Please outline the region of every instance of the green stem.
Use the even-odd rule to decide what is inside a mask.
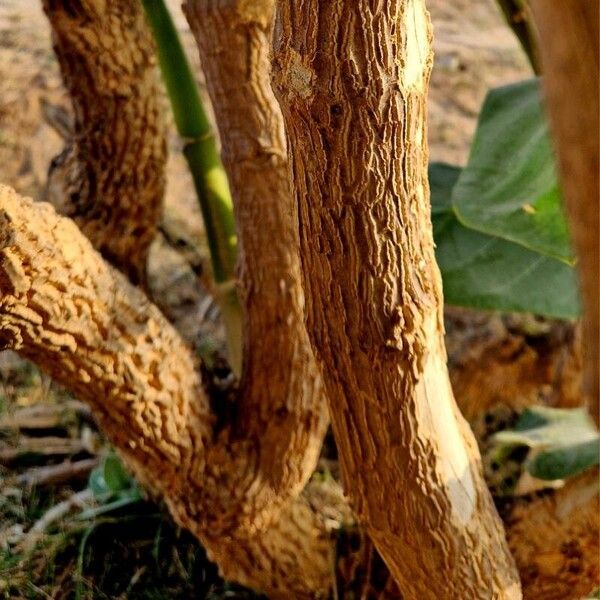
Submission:
[[[536,75],[540,74],[538,63],[536,47],[535,35],[528,6],[527,5],[527,0],[496,0],[503,13],[504,17],[518,39],[524,51],[527,56],[532,68]]]
[[[219,303],[227,332],[227,339],[231,366],[236,375],[240,374],[242,351],[241,310],[235,289],[235,270],[237,258],[237,241],[233,211],[233,205],[227,176],[221,161],[214,134],[201,102],[195,79],[170,14],[163,0],[141,0],[155,40],[162,76],[169,96],[176,126],[179,134],[185,141],[184,152],[194,183],[203,216],[211,258],[212,270]]]

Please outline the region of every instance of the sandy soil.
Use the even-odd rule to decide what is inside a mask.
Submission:
[[[505,25],[493,0],[430,0],[429,4],[435,28],[435,66],[431,84],[430,105],[430,146],[432,159],[460,163],[466,160],[469,144],[483,97],[489,88],[527,76],[530,72],[525,58],[512,34]],[[39,2],[35,0],[0,0],[0,180],[35,198],[41,198],[49,161],[61,148],[62,140],[43,118],[42,101],[69,106],[62,89],[58,67],[52,51],[49,30]],[[197,224],[199,217],[196,209],[190,180],[183,162],[177,155],[176,135],[173,135],[167,199],[167,207],[193,214]],[[184,18],[179,7],[179,0],[168,0],[184,37],[190,58],[197,65],[196,53]]]

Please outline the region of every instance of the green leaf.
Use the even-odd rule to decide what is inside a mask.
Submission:
[[[494,236],[469,229],[457,219],[450,201],[453,186],[460,176],[461,168],[441,163],[431,163],[429,171],[434,239],[436,244],[436,256],[442,275],[445,302],[452,305],[489,310],[528,312],[559,318],[574,319],[580,314],[576,274],[573,268],[562,262],[530,250],[520,245]]]
[[[443,215],[453,211],[451,200],[452,191],[462,171],[461,167],[456,166],[441,162],[430,162],[428,171],[431,201],[431,210],[433,216]]]
[[[119,457],[115,454],[111,453],[104,458],[103,465],[103,475],[108,489],[114,493],[130,488],[133,484],[133,479],[125,469]]]
[[[527,468],[531,475],[541,480],[554,480],[561,479],[578,474],[590,467],[600,463],[600,438],[581,443],[557,448],[540,453],[527,462]]]
[[[590,441],[598,439],[598,432],[585,409],[556,409],[544,407],[532,407],[525,410],[515,425],[514,429],[500,432],[494,435],[495,440],[502,443],[519,444],[528,446],[532,448],[543,449]]]
[[[113,493],[109,488],[104,478],[103,470],[103,466],[101,465],[92,470],[89,477],[88,486],[92,491],[96,500],[103,501],[111,497]]]
[[[535,451],[526,463],[526,467],[530,474],[538,479],[549,480],[561,479],[575,475],[594,465],[600,464],[600,435],[585,409],[555,409],[543,407],[532,407],[523,412],[513,430],[498,432],[493,439],[497,444],[512,446],[526,446]]]
[[[546,120],[541,107],[538,78],[491,90],[486,98],[479,119],[467,166],[462,172],[453,190],[452,201],[458,220],[468,228],[516,243],[529,249],[571,264],[573,259],[556,176],[554,156]]]

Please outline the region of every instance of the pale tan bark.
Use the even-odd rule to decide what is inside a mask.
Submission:
[[[540,38],[539,50],[541,58],[546,102],[558,158],[565,205],[578,262],[584,312],[583,336],[585,368],[585,388],[596,423],[600,425],[600,349],[599,258],[600,246],[599,197],[600,158],[599,97],[600,43],[599,36],[600,8],[597,0],[532,0],[532,7]]]
[[[165,499],[176,521],[196,535],[227,577],[276,596],[292,592],[300,599],[331,588],[331,541],[325,516],[309,497],[285,503],[278,499],[296,495],[286,490],[301,487],[296,481],[309,477],[312,468],[296,443],[299,454],[286,472],[262,470],[277,462],[259,438],[246,436],[240,419],[219,430],[189,350],[157,308],[142,293],[102,260],[70,219],[58,217],[50,205],[23,199],[10,189],[0,186],[0,343],[3,348],[13,348],[51,374],[54,379],[89,403],[100,425],[142,483]],[[251,421],[262,421],[264,431],[270,418],[278,419],[267,411],[245,416],[249,433],[262,429]],[[308,418],[293,432],[300,440],[312,440]]]
[[[322,361],[327,394],[346,487],[358,515],[393,574],[406,598],[521,598],[519,579],[505,541],[503,528],[481,475],[480,458],[472,435],[454,403],[445,362],[440,278],[434,256],[427,183],[426,94],[432,54],[428,14],[420,0],[394,1],[374,6],[365,0],[353,2],[308,0],[302,4],[281,0],[274,32],[274,82],[286,124],[291,177],[299,207],[301,247],[309,333],[318,358]]]
[[[331,541],[325,518],[312,508],[313,498],[296,500],[313,471],[328,421],[321,381],[303,323],[303,292],[300,284],[297,228],[288,185],[281,115],[270,91],[268,72],[269,31],[273,5],[262,6],[255,19],[241,19],[230,9],[229,16],[240,29],[230,40],[229,51],[218,56],[220,63],[212,72],[211,91],[245,81],[244,92],[255,105],[248,122],[234,121],[222,133],[226,165],[230,170],[235,200],[241,250],[241,289],[245,307],[245,360],[243,376],[229,423],[216,425],[204,398],[201,413],[209,422],[210,441],[197,450],[202,456],[202,478],[180,485],[192,488],[185,499],[178,498],[171,490],[162,490],[178,521],[198,534],[226,577],[275,594],[293,590],[299,596],[331,588]],[[224,111],[230,111],[239,95],[222,103]],[[214,21],[223,17],[214,6],[207,16]],[[99,15],[95,25],[104,32],[103,15]],[[140,474],[141,481],[147,481],[147,473]],[[257,214],[262,224],[257,228]],[[115,13],[115,19],[125,16]],[[166,469],[155,464],[154,469]]]
[[[91,405],[98,420],[116,445],[124,451],[141,480],[176,498],[187,490],[180,490],[181,482],[204,470],[202,451],[210,440],[212,424],[207,398],[203,394],[192,356],[172,327],[138,289],[128,284],[123,276],[104,262],[71,220],[57,216],[51,205],[23,199],[9,188],[0,186],[0,336],[3,347],[13,348],[37,364]],[[161,473],[160,478],[148,477],[148,473]]]
[[[300,493],[315,467],[328,420],[322,382],[304,325],[304,294],[301,283],[297,213],[288,185],[285,139],[281,112],[271,90],[269,54],[274,2],[270,0],[257,3],[240,0],[188,0],[183,7],[197,42],[208,91],[213,105],[222,145],[222,155],[233,196],[239,248],[239,292],[244,315],[244,359],[239,410],[240,433],[248,439],[257,438],[265,450],[256,456],[265,478],[263,485],[271,486],[269,479],[279,484],[268,504],[272,513],[275,501],[284,503]]]
[[[52,374],[55,379],[89,403],[100,425],[123,455],[141,482],[166,500],[176,521],[196,534],[227,578],[269,593],[270,598],[314,598],[331,590],[335,559],[334,529],[352,520],[347,505],[334,484],[312,482],[300,498],[283,506],[279,515],[271,515],[270,527],[253,527],[250,518],[225,523],[222,516],[238,510],[248,516],[260,512],[250,496],[238,497],[229,484],[236,479],[229,472],[238,465],[215,434],[215,420],[202,389],[191,353],[168,322],[144,295],[101,259],[71,221],[57,217],[50,206],[25,200],[6,187],[0,187],[0,344],[15,349]],[[593,516],[598,493],[591,495],[589,479],[584,478],[559,493],[561,500],[555,503],[553,494],[542,497],[530,506],[522,501],[507,515],[508,533],[528,595],[540,579],[539,556],[562,557],[567,565],[571,546],[562,541],[580,539],[576,564],[585,566],[580,586],[593,581],[595,556]],[[567,570],[541,573],[545,591],[562,588]],[[352,581],[352,589],[376,589],[373,579]],[[400,598],[398,590],[388,583],[379,598]],[[556,506],[571,506],[557,518]],[[379,571],[375,578],[380,582],[386,574]],[[247,469],[249,480],[256,475]],[[541,527],[550,522],[552,530]],[[262,485],[258,475],[255,486]]]
[[[72,2],[57,0],[42,0],[52,29],[54,49],[58,57],[64,82],[72,102],[75,118],[74,139],[52,163],[49,171],[48,198],[64,214],[72,218],[104,257],[126,273],[134,283],[145,283],[147,253],[161,217],[166,165],[166,134],[163,118],[164,109],[152,38],[146,23],[141,3],[137,0],[76,0]]]

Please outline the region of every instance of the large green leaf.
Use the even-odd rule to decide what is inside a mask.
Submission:
[[[573,268],[562,262],[501,238],[469,229],[457,219],[450,201],[452,189],[460,174],[460,168],[440,163],[431,163],[429,171],[432,208],[432,217],[437,260],[442,274],[445,301],[449,304],[479,309],[528,312],[559,318],[576,318],[579,314],[579,305],[576,276]]]
[[[538,78],[491,90],[486,98],[479,119],[467,166],[463,170],[453,190],[452,200],[458,220],[469,228],[513,242],[540,253],[572,264],[572,254],[557,181],[554,158],[546,120],[541,107]]]

